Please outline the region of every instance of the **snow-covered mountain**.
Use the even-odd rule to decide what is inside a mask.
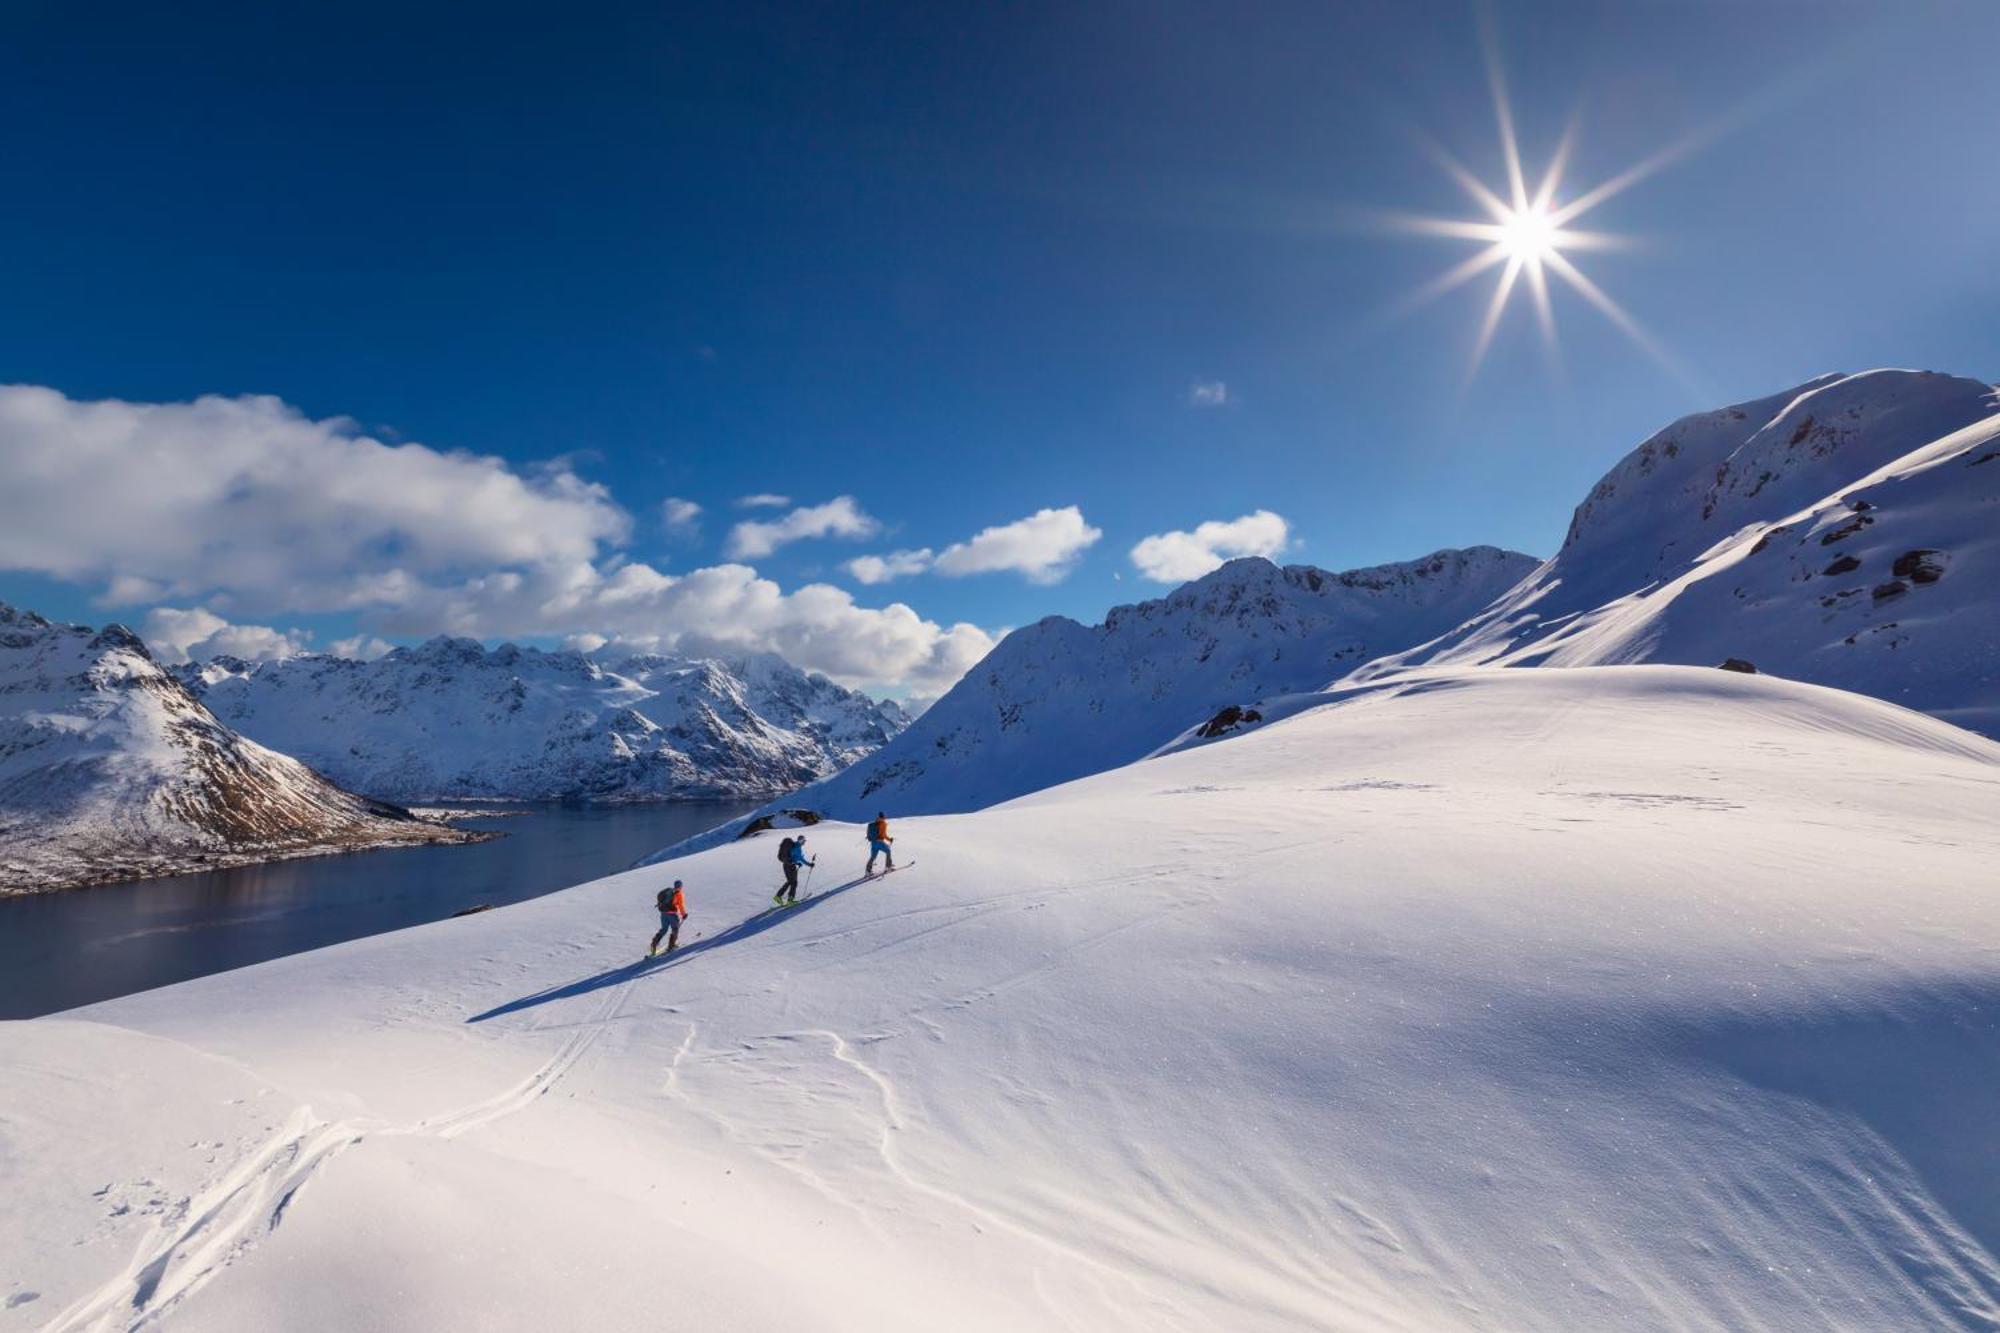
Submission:
[[[634,655],[599,662],[583,653],[504,646],[489,651],[475,640],[442,637],[365,662],[315,654],[255,664],[222,657],[184,667],[182,677],[218,717],[269,746],[297,756],[346,786],[385,799],[554,799],[631,800],[775,796],[824,777],[884,745],[908,723],[900,705],[875,701],[767,655],[734,662]]]
[[[917,868],[866,883],[827,864],[798,909],[771,911],[773,833],[478,915],[356,941],[0,1030],[0,1329],[328,1333],[399,1329],[902,1333],[1625,1330],[1993,1330],[2000,1317],[2000,1164],[1991,1128],[2000,1064],[2000,747],[1927,716],[1846,692],[1701,668],[1640,666],[1553,671],[1470,669],[1342,691],[1295,718],[982,811],[900,823]],[[643,962],[656,889],[681,876],[693,911],[679,954]]]
[[[2000,736],[2000,402],[1986,383],[1927,372],[1880,370],[1818,379],[1776,396],[1678,420],[1638,447],[1607,474],[1578,508],[1561,551],[1489,608],[1438,640],[1369,665],[1360,675],[1375,678],[1418,664],[1581,665],[1654,662],[1714,665],[1734,656],[1766,671],[1882,697]]]
[[[1334,573],[1307,566],[1280,567],[1260,557],[1239,558],[1157,600],[1116,608],[1096,627],[1053,616],[1013,633],[895,741],[852,767],[785,801],[843,818],[866,818],[879,806],[901,814],[969,810],[1132,761],[1233,706],[1240,708],[1272,695],[1320,688],[1373,657],[1424,641],[1454,627],[1536,567],[1534,557],[1486,546],[1439,552],[1414,561]]]
[[[128,629],[113,624],[100,631],[63,624],[0,603],[0,893],[27,892],[328,851],[466,839],[472,836],[342,790],[295,760],[251,741],[218,722]]]

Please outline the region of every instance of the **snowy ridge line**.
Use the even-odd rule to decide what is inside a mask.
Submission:
[[[1305,565],[1282,567],[1259,557],[1238,558],[1158,599],[1113,608],[1096,627],[1053,616],[1010,634],[948,693],[889,743],[840,772],[670,850],[675,856],[719,845],[763,817],[802,807],[839,821],[861,822],[882,809],[894,816],[978,810],[1142,758],[1225,709],[1280,694],[1319,689],[1368,660],[1430,640],[1464,622],[1539,566],[1534,557],[1489,546],[1437,551],[1416,560],[1335,573]]]
[[[219,1276],[262,1239],[278,1229],[295,1198],[337,1155],[371,1137],[426,1136],[452,1140],[520,1111],[556,1086],[618,1015],[630,993],[621,987],[608,993],[589,1025],[567,1037],[551,1057],[520,1083],[458,1109],[405,1125],[367,1119],[324,1121],[302,1106],[293,1112],[282,1129],[193,1202],[181,1223],[145,1240],[124,1272],[59,1314],[44,1327],[44,1333],[133,1333],[159,1325],[184,1301]]]
[[[729,661],[633,654],[598,656],[440,637],[366,663],[312,654],[258,663],[223,657],[181,667],[178,675],[217,715],[260,741],[299,758],[354,790],[405,802],[529,799],[615,801],[772,797],[836,771],[885,744],[909,722],[899,704],[871,699],[767,654]]]
[[[1418,665],[1590,666],[1659,663],[1712,666],[1736,658],[1759,670],[1889,700],[2000,737],[2000,642],[1990,630],[2000,615],[2000,544],[1992,539],[1991,515],[2000,503],[2000,395],[1986,382],[1911,370],[1822,377],[1793,392],[1679,420],[1653,436],[1606,474],[1576,511],[1563,550],[1490,606],[1438,638],[1359,667],[1353,678],[1393,674]]]

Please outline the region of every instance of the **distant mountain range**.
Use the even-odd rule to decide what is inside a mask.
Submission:
[[[729,661],[627,655],[602,662],[574,651],[549,652],[508,644],[490,651],[472,639],[439,638],[366,662],[314,654],[257,663],[222,657],[180,668],[181,679],[220,719],[265,744],[297,757],[348,788],[390,800],[555,799],[610,801],[765,797],[787,792],[838,771],[884,745],[909,723],[899,704],[874,700],[767,655]]]
[[[1436,552],[1419,560],[1335,573],[1307,566],[1280,567],[1262,558],[1239,558],[1159,599],[1115,609],[1096,627],[1055,616],[1013,633],[895,741],[852,767],[782,802],[843,818],[865,818],[880,808],[905,814],[972,809],[1139,759],[1204,720],[1227,726],[1219,711],[1274,695],[1317,689],[1373,658],[1435,638],[1467,620],[1539,566],[1535,557],[1489,547]]]
[[[19,893],[321,852],[470,839],[471,835],[342,790],[297,761],[247,739],[216,720],[128,629],[62,625],[0,603],[0,893]]]

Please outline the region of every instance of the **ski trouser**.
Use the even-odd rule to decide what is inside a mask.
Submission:
[[[799,887],[799,865],[795,862],[786,862],[783,867],[784,875],[784,884],[781,893],[785,895],[788,900],[795,900]]]
[[[677,946],[678,932],[684,917],[679,914],[663,912],[660,916],[661,925],[659,930],[652,939],[649,949],[657,950],[663,937],[667,937],[669,950]]]

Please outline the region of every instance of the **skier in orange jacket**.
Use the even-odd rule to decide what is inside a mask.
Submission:
[[[866,834],[870,847],[870,852],[865,873],[874,874],[875,860],[878,855],[886,857],[888,870],[896,869],[891,845],[893,841],[889,834],[889,828],[885,813],[879,812],[877,816],[868,826]]]
[[[663,888],[656,896],[656,905],[660,914],[660,930],[652,937],[647,956],[652,957],[658,953],[662,937],[667,937],[666,952],[671,953],[677,946],[680,926],[689,914],[682,881],[676,878],[671,888]]]

